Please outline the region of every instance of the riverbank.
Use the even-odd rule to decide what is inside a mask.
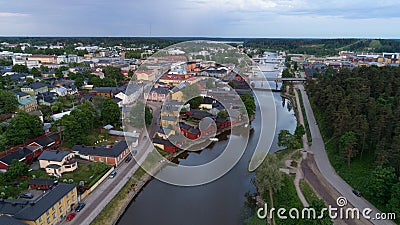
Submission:
[[[302,138],[303,148],[299,149],[286,149],[275,153],[279,162],[279,170],[283,177],[283,184],[282,189],[274,194],[274,206],[277,208],[284,208],[286,209],[295,208],[301,211],[303,208],[312,207],[317,207],[326,206],[326,203],[317,195],[315,191],[304,177],[302,169],[302,164],[303,160],[307,159],[307,155],[309,151],[309,147],[307,139],[307,132]],[[282,98],[285,98],[292,102],[293,107],[295,110],[295,114],[297,119],[298,125],[305,125],[304,114],[297,90],[289,86],[285,86],[285,90],[281,94]],[[262,195],[258,191],[256,198],[259,207],[262,207],[266,202],[270,207],[271,203],[268,195],[264,194]],[[247,224],[265,224],[265,221],[261,220],[255,214],[244,222]],[[283,224],[303,221],[301,220],[293,221],[290,219],[283,220],[279,218],[275,218],[276,224]],[[333,223],[325,214],[324,221],[328,224]],[[258,186],[256,190],[261,190]]]
[[[140,167],[129,180],[126,184],[116,196],[111,201],[100,213],[90,225],[117,224],[120,218],[135,198],[141,191],[153,178],[152,176],[147,173]],[[167,160],[161,160],[157,165],[151,172],[151,174],[155,174],[168,165],[169,162],[175,159],[185,152],[188,152],[185,150],[181,150],[166,156]],[[216,136],[223,134],[231,130],[231,127],[219,130]],[[240,122],[234,126],[244,126],[247,122]]]

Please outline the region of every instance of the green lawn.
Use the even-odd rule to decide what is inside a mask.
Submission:
[[[67,173],[63,173],[61,178],[58,179],[59,181],[69,183],[75,183],[79,184],[81,182],[79,181],[84,181],[86,186],[90,186],[92,185],[104,175],[111,167],[109,165],[107,169],[102,172],[96,173],[88,166],[92,163],[84,163],[78,162],[78,169],[72,172]],[[38,178],[56,179],[55,178],[57,177],[51,176],[49,176],[43,169],[35,171],[31,171],[31,174]]]

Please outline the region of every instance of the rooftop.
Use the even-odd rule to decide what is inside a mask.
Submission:
[[[87,146],[81,145],[76,145],[72,147],[73,152],[74,151],[79,152],[80,155],[93,155],[97,156],[114,157],[118,157],[128,146],[126,142],[127,141],[120,141],[110,148],[104,147]]]
[[[48,151],[43,151],[43,152],[39,157],[38,159],[41,160],[55,161],[60,162],[69,154],[71,153],[67,151],[51,150],[46,150]]]

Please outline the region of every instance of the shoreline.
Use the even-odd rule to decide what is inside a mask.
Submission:
[[[118,201],[121,205],[120,209],[117,214],[113,215],[112,224],[113,225],[117,224],[125,213],[128,207],[133,203],[135,198],[139,195],[142,189],[154,178],[146,172],[142,177],[138,178],[134,178],[134,173],[129,179],[136,181],[134,184],[130,184],[129,181],[127,182],[117,195],[123,194],[122,191],[127,191],[124,189],[128,189],[128,196],[122,200]],[[166,166],[170,163],[169,162],[175,159],[180,155],[189,151],[180,149],[180,150],[175,152],[167,156],[167,160],[164,160],[157,165],[157,166],[152,169],[152,174],[156,174]],[[231,127],[225,128],[217,132],[215,136],[221,135],[229,131],[231,131]],[[242,121],[233,126],[243,126],[247,123]],[[254,117],[248,120],[249,124],[254,120]],[[103,213],[104,209],[98,214],[98,216]],[[252,129],[250,125],[247,129]],[[94,224],[95,219],[91,224]],[[115,197],[111,201],[117,198]],[[214,143],[213,141],[210,145]],[[141,168],[140,166],[138,170]]]

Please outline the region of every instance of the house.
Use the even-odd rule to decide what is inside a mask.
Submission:
[[[155,72],[154,74],[153,70],[137,70],[135,73],[136,76],[138,81],[154,81],[155,79]]]
[[[32,61],[38,61],[42,64],[57,64],[57,56],[47,55],[32,55],[27,57],[27,60]]]
[[[1,215],[3,216],[0,216],[0,224],[3,225],[27,225],[27,224],[20,221],[10,216],[5,215]]]
[[[44,190],[48,190],[50,189],[58,183],[54,180],[38,178],[37,178],[29,181],[29,188],[31,189]]]
[[[78,202],[78,200],[76,184],[66,184],[60,183],[45,193],[34,201],[20,200],[4,200],[0,201],[0,215],[8,215],[21,222],[31,225],[56,224],[64,220],[68,213],[71,212],[74,207]],[[19,223],[12,223],[12,225],[16,225]]]
[[[125,157],[129,155],[131,150],[131,147],[127,145],[126,141],[121,141],[110,147],[97,147],[91,146],[77,145],[73,146],[72,151],[77,155],[84,159],[97,162],[103,162],[110,165],[118,166],[125,158]]]
[[[24,92],[15,92],[14,94],[17,98],[19,104],[18,109],[23,111],[28,112],[36,111],[38,107],[37,101],[35,98],[28,94]]]
[[[45,93],[40,93],[36,95],[37,100],[40,105],[51,106],[56,102],[58,101],[58,97],[56,93],[54,92],[43,92]]]
[[[197,78],[191,75],[187,74],[168,74],[160,77],[159,82],[162,82],[170,85],[175,86],[181,83],[186,81],[190,83],[193,83],[198,80]]]
[[[46,84],[38,82],[36,82],[29,85],[30,86],[25,86],[21,88],[21,92],[24,92],[31,95],[31,96],[35,96],[39,94],[39,93],[43,93],[48,92],[48,86]]]
[[[21,162],[27,163],[28,160],[32,158],[32,150],[29,149],[25,147],[21,147],[16,151],[14,151],[0,158],[0,171],[5,172],[12,163],[13,160],[17,160]]]
[[[114,97],[118,92],[117,88],[115,87],[97,87],[95,88],[94,88],[90,91],[89,91],[92,95],[96,96],[100,96],[108,98],[114,98]]]
[[[186,137],[190,139],[194,140],[200,137],[201,135],[201,133],[198,127],[193,126],[183,122],[179,122],[178,125],[180,130],[183,134]]]
[[[178,147],[173,144],[168,140],[167,140],[160,138],[153,138],[153,144],[157,147],[165,151],[172,153],[176,152],[178,149]]]
[[[156,133],[158,137],[159,137],[166,140],[167,139],[172,135],[176,134],[175,133],[175,131],[171,129],[163,127],[159,127]]]
[[[144,93],[144,98],[150,101],[153,101],[164,102],[167,98],[169,91],[169,89],[164,87],[155,87],[157,88],[152,88],[150,92],[148,93]]]
[[[71,172],[77,169],[78,167],[76,159],[74,157],[74,153],[68,152],[69,151],[50,150],[49,150],[41,152],[43,153],[38,157],[40,168],[45,168],[47,173],[50,175],[59,177],[65,172]]]

